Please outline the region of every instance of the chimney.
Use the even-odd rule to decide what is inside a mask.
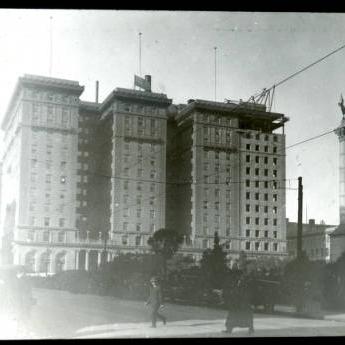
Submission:
[[[99,95],[99,81],[96,81],[96,103],[98,103]]]
[[[147,83],[147,84],[149,87],[150,88],[146,91],[151,92],[151,75],[145,75],[145,79]]]

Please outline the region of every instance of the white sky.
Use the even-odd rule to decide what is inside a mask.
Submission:
[[[0,118],[4,114],[18,77],[26,73],[49,76],[49,17],[53,16],[53,53],[52,76],[80,81],[86,87],[81,99],[91,101],[95,100],[95,81],[100,80],[100,102],[116,87],[133,87],[133,75],[139,73],[139,63],[138,32],[142,31],[142,74],[151,74],[153,92],[164,92],[176,103],[185,103],[189,98],[214,99],[214,46],[218,47],[217,101],[222,101],[226,98],[245,100],[265,87],[269,87],[345,43],[345,14],[279,13],[124,11],[58,10],[16,10],[0,9]],[[273,110],[284,114],[291,118],[285,129],[287,146],[336,128],[342,119],[338,104],[340,93],[345,93],[345,49],[277,88]],[[338,204],[338,143],[336,135],[331,134],[287,150],[287,178],[295,179],[299,176],[303,176],[304,202],[307,206],[308,217],[331,224],[337,224],[339,220]],[[297,191],[287,190],[287,216],[294,222],[297,218]],[[297,180],[290,183],[290,187],[297,187]]]

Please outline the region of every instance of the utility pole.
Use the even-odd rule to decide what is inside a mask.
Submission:
[[[300,259],[302,255],[302,242],[303,220],[302,215],[303,217],[303,192],[302,177],[298,177],[298,216],[297,235],[297,258]]]

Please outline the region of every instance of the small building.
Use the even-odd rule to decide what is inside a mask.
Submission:
[[[331,261],[334,262],[345,252],[345,224],[340,224],[339,226],[334,229],[330,236],[331,256]]]
[[[302,233],[302,249],[311,261],[323,261],[327,262],[331,261],[333,248],[331,245],[331,238],[336,229],[336,225],[328,225],[323,222],[316,224],[314,219],[309,219],[308,224],[303,224]],[[288,253],[290,258],[295,258],[297,255],[297,222],[289,222],[289,219],[286,220],[287,230],[287,245]]]

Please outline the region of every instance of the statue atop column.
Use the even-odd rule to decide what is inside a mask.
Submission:
[[[340,102],[338,104],[341,109],[343,116],[343,120],[345,117],[345,111],[344,100],[342,94],[341,95]]]

